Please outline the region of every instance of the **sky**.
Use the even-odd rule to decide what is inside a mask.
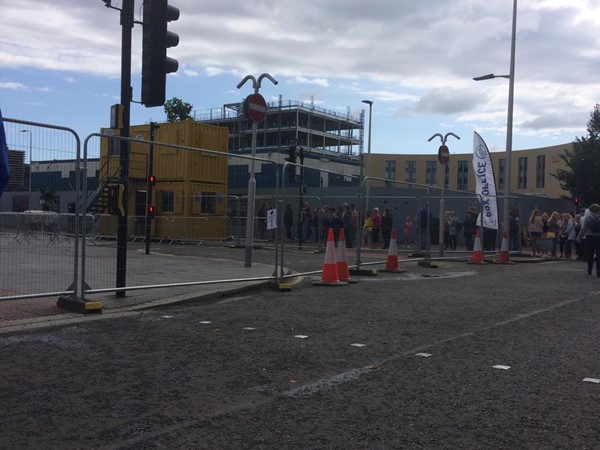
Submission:
[[[451,153],[471,153],[474,130],[481,135],[492,152],[505,150],[509,80],[502,78],[476,82],[471,78],[489,73],[509,75],[513,3],[509,0],[309,0],[169,0],[181,11],[180,19],[168,25],[180,37],[179,46],[169,49],[168,55],[179,61],[179,71],[168,76],[166,98],[177,97],[193,105],[196,112],[241,101],[253,91],[251,82],[236,88],[246,75],[270,74],[279,84],[263,79],[260,91],[267,101],[294,100],[357,116],[366,111],[365,144],[366,152],[369,110],[362,100],[373,100],[371,153],[437,154],[440,138],[427,142],[434,134],[456,133],[461,139],[447,138]],[[84,137],[109,126],[110,106],[120,100],[121,36],[118,10],[107,8],[103,0],[21,0],[3,3],[0,18],[0,105],[4,117],[68,126]],[[517,7],[513,142],[513,150],[565,144],[587,134],[586,125],[595,104],[600,102],[600,0],[521,0]],[[132,91],[135,102],[140,100],[142,26],[137,24],[132,31]],[[167,120],[162,107],[148,108],[133,102],[131,109],[131,125]],[[142,0],[135,0],[135,19],[142,21]],[[123,0],[112,0],[112,5],[120,8]]]

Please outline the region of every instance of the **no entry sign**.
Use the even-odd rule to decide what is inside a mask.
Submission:
[[[265,119],[267,111],[267,106],[266,102],[264,98],[261,94],[256,93],[248,96],[245,101],[245,108],[247,116],[254,122],[261,122]]]
[[[449,160],[449,150],[447,146],[443,145],[439,147],[438,154],[438,159],[441,164],[447,164]]]

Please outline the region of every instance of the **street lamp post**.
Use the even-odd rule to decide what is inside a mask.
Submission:
[[[508,78],[509,84],[506,142],[505,171],[505,182],[503,206],[503,230],[509,238],[510,231],[509,222],[510,196],[511,184],[511,163],[512,143],[513,121],[514,88],[515,68],[516,32],[517,4],[517,0],[514,0],[513,5],[512,27],[511,48],[510,71],[508,75],[498,75],[490,74],[473,78],[473,80],[478,81],[487,80],[497,78]]]
[[[368,147],[367,154],[368,152],[367,164],[366,177],[370,178],[371,174],[371,147],[372,113],[372,109],[373,101],[369,100],[362,100],[362,103],[369,105],[369,118],[368,141]],[[362,214],[366,214],[366,212],[369,208],[370,180],[367,179],[366,187],[366,191],[365,210]]]
[[[31,130],[28,130],[24,129],[20,131],[23,133],[28,133],[29,135],[29,168],[30,166],[29,172],[29,176],[28,191],[31,192],[32,188],[31,177],[32,179],[32,134]]]

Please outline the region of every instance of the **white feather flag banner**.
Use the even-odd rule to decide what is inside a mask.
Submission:
[[[473,152],[473,168],[476,181],[476,193],[482,202],[480,215],[477,220],[477,225],[481,224],[481,214],[483,214],[483,227],[498,230],[498,211],[495,180],[493,168],[489,151],[486,144],[478,133],[474,131]]]

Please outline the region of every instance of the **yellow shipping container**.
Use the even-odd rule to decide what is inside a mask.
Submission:
[[[191,240],[220,239],[227,237],[227,219],[228,129],[191,121],[160,124],[155,135],[153,166],[152,174],[155,178],[151,204],[156,205],[156,217],[152,237]],[[145,216],[150,144],[133,142],[130,146],[128,214],[135,217]],[[99,186],[119,182],[119,143],[107,137],[102,140]],[[130,137],[150,141],[150,124],[130,127]],[[178,148],[162,146],[160,142],[178,146]],[[108,134],[114,130],[103,130],[103,134]],[[209,150],[219,154],[200,151]]]

